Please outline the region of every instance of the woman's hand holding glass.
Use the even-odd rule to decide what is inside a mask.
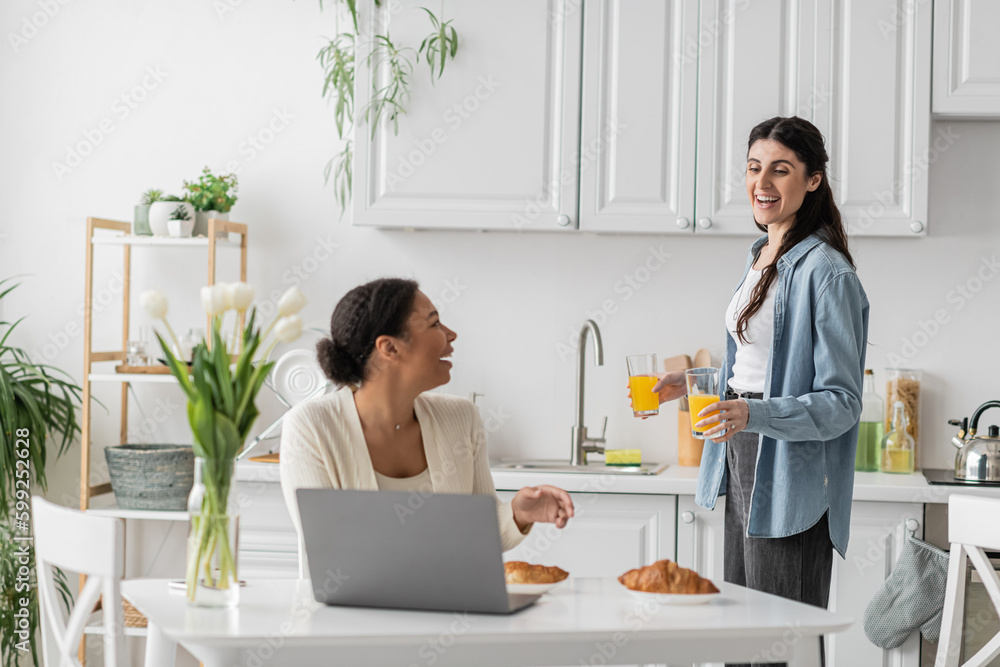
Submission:
[[[717,411],[719,412],[696,423],[697,428],[707,428],[704,432],[705,437],[717,443],[726,442],[737,433],[746,429],[749,415],[748,405],[744,399],[738,399],[712,403],[701,410],[699,416]]]
[[[660,404],[677,399],[685,395],[686,391],[686,387],[684,371],[672,371],[658,375],[658,382],[653,386],[652,391],[658,394]],[[626,395],[631,402],[631,392],[629,388]],[[645,419],[649,417],[641,417],[641,419]]]
[[[533,523],[553,523],[559,528],[563,528],[574,515],[574,505],[568,493],[562,489],[549,485],[540,485],[533,487],[525,487],[519,490],[511,501],[514,520],[520,530]]]

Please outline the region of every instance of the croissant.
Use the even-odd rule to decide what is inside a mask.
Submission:
[[[707,594],[720,592],[716,586],[709,580],[702,577],[692,570],[680,566],[669,560],[661,560],[641,568],[630,570],[619,577],[619,581],[629,589],[643,592],[673,594]]]
[[[504,564],[506,584],[535,584],[554,583],[562,581],[568,577],[569,573],[558,567],[550,566],[536,565],[521,561],[509,561]]]

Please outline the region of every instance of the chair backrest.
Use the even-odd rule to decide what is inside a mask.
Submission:
[[[124,621],[119,585],[124,570],[124,533],[121,519],[96,516],[50,503],[35,495],[32,499],[32,517],[36,566],[39,592],[44,664],[54,667],[78,666],[77,651],[86,623],[99,597],[103,596],[104,655],[106,667],[127,667],[128,661],[124,643]],[[54,566],[87,575],[86,584],[80,592],[68,618],[64,618],[53,572]]]
[[[962,644],[962,636],[965,595],[967,560],[972,562],[994,607],[1000,614],[1000,578],[984,550],[1000,551],[1000,499],[953,495],[949,497],[949,539],[951,546],[949,569],[937,658],[935,663],[936,667],[957,667]],[[997,634],[973,656],[967,656],[966,667],[984,667],[1000,654],[1000,634]]]

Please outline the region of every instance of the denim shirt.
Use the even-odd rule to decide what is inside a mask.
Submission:
[[[759,434],[759,445],[747,532],[747,537],[786,537],[808,530],[828,511],[831,543],[843,557],[847,549],[854,479],[855,454],[862,403],[863,377],[870,306],[859,279],[846,258],[815,234],[796,245],[778,260],[774,305],[774,329],[763,400],[748,399],[749,415],[746,431]],[[706,440],[697,483],[696,504],[714,510],[717,496],[726,494],[726,444]],[[731,378],[737,344],[726,330],[726,357],[720,373],[723,390]],[[751,246],[743,279],[767,239],[764,235]]]

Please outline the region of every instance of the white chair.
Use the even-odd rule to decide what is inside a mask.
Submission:
[[[128,667],[124,641],[124,621],[119,582],[123,575],[124,557],[124,533],[121,519],[95,516],[51,503],[35,495],[32,499],[35,556],[39,593],[44,665],[52,667],[78,666],[77,652],[86,623],[99,598],[103,593],[104,667]],[[87,579],[68,618],[64,616],[53,573],[54,566],[87,575]]]
[[[978,573],[994,606],[1000,613],[1000,579],[983,550],[1000,550],[1000,499],[953,495],[949,499],[949,540],[951,544],[949,566],[939,645],[934,667],[958,667],[961,649],[967,566],[967,556]],[[983,667],[1000,654],[1000,634],[997,634],[973,656],[968,658],[962,667]]]

